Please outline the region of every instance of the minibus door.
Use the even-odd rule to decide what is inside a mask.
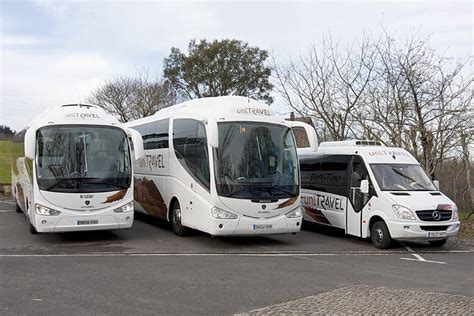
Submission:
[[[362,210],[368,200],[368,195],[361,193],[360,186],[362,180],[370,178],[364,163],[360,156],[353,156],[350,170],[349,191],[349,202],[346,211],[346,233],[349,234],[361,237],[361,230]]]

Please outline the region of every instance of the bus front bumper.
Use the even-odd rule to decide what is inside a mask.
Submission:
[[[391,237],[397,240],[422,240],[426,241],[431,240],[437,240],[444,239],[455,236],[458,232],[460,227],[460,221],[432,222],[422,222],[392,221],[388,221],[387,224]]]
[[[62,216],[60,217],[35,215],[35,227],[38,232],[58,232],[81,231],[108,230],[130,228],[132,227],[134,218],[134,212],[129,212],[125,213],[121,213],[104,215],[93,214],[81,215]]]
[[[226,236],[224,235],[257,235],[276,234],[295,233],[300,231],[303,217],[289,218],[283,215],[277,217],[266,219],[260,219],[241,216],[237,219],[232,220],[211,218],[209,224],[209,233],[212,235]]]

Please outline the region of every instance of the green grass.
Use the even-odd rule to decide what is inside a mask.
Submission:
[[[12,141],[0,141],[0,184],[10,184],[11,182],[11,167]]]
[[[463,239],[474,240],[474,214],[473,214],[469,216],[470,212],[459,212],[460,222],[461,220],[461,226],[459,232],[457,236],[459,239]]]

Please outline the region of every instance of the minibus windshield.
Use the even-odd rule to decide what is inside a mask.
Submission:
[[[299,195],[299,176],[295,142],[290,128],[282,125],[254,122],[231,122],[227,123],[219,123],[218,127],[219,139],[219,147],[215,151],[216,162],[215,167],[215,176],[217,192],[220,196],[244,199],[268,199],[293,197]]]
[[[434,191],[436,188],[419,164],[371,164],[370,166],[380,188],[384,191]]]
[[[41,190],[57,192],[103,192],[129,188],[131,181],[131,173],[129,149],[127,136],[123,130],[114,127],[82,126],[77,125],[71,126],[60,125],[62,126],[50,126],[39,129],[37,133],[37,182]]]

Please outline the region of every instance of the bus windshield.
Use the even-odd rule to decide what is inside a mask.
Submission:
[[[37,182],[41,190],[57,192],[81,192],[85,193],[96,192],[104,192],[129,188],[131,181],[131,172],[129,148],[127,136],[123,130],[113,127],[85,126],[50,126],[39,129],[37,133]]]
[[[437,189],[433,184],[420,165],[414,164],[372,164],[370,165],[378,184],[383,191],[433,191]]]
[[[215,151],[215,172],[216,188],[219,196],[244,199],[279,199],[297,196],[299,192],[299,176],[295,142],[290,128],[282,125],[254,122],[228,122],[230,123],[218,123],[219,147]]]

